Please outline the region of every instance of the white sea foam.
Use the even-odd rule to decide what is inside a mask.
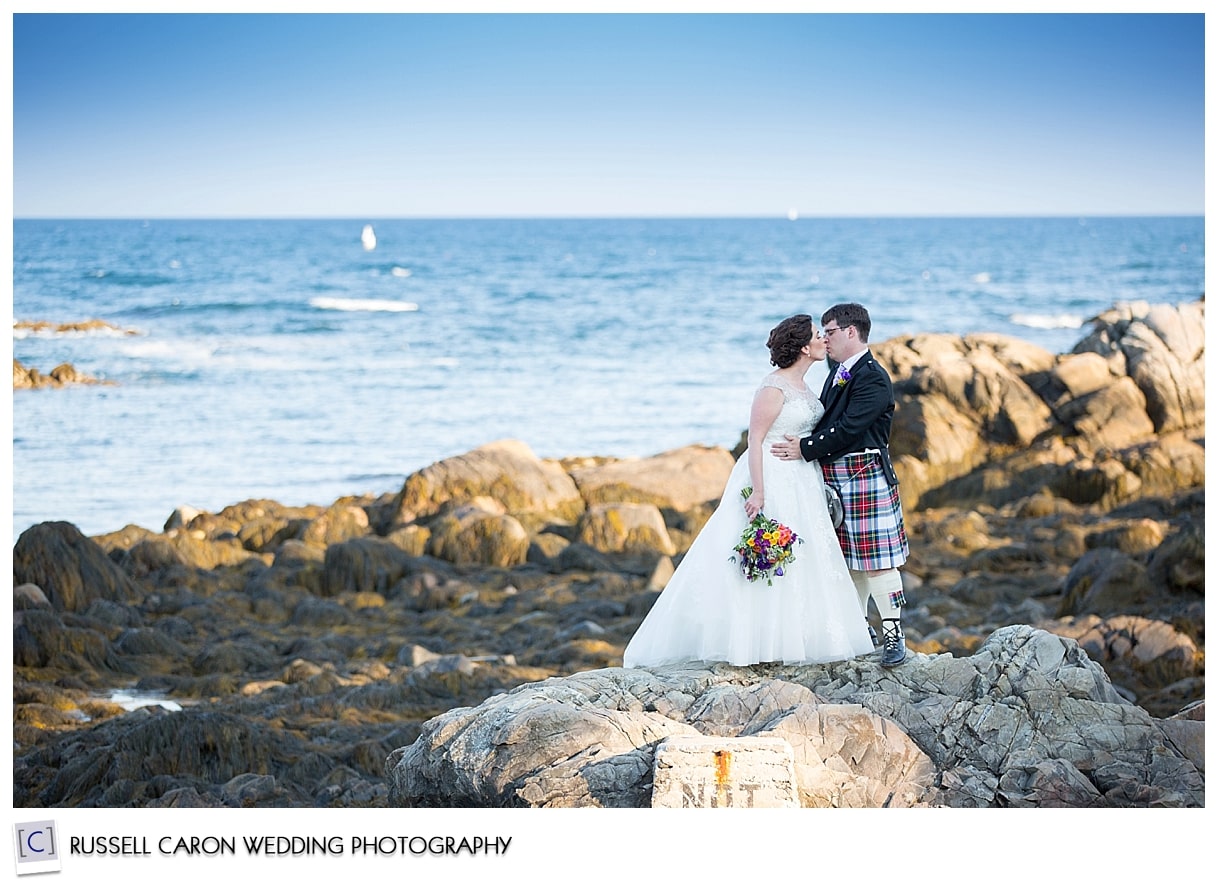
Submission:
[[[391,271],[392,275],[399,278],[409,278],[412,274],[411,270],[407,268],[398,266],[394,266]]]
[[[1039,329],[1070,329],[1081,328],[1086,320],[1083,316],[1064,313],[1054,314],[1041,314],[1017,313],[1009,316],[1009,321],[1014,324]]]
[[[985,284],[991,282],[991,275],[987,272],[983,272],[972,275],[972,281],[979,284]]]
[[[165,340],[140,339],[133,340],[122,347],[123,353],[129,357],[193,363],[205,362],[214,356],[215,350],[213,346],[201,343],[179,340]]]
[[[410,302],[374,299],[321,297],[310,298],[309,304],[315,308],[324,310],[390,312],[413,312],[419,309],[418,304]]]

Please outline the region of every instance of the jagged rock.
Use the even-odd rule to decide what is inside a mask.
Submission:
[[[1110,362],[1114,375],[1128,375],[1145,396],[1147,413],[1159,433],[1203,427],[1205,419],[1204,351],[1204,300],[1175,305],[1138,303],[1120,305],[1092,319],[1092,332],[1074,347],[1074,352],[1096,352]]]
[[[897,402],[890,443],[906,507],[1005,503],[1047,486],[1055,493],[1076,502],[1110,507],[1141,496],[1193,486],[1203,481],[1202,453],[1192,437],[1172,439],[1172,433],[1204,431],[1203,335],[1204,301],[1172,307],[1121,307],[1093,320],[1094,330],[1070,355],[1058,356],[993,335],[906,335],[871,347],[893,376]]]
[[[1130,377],[1112,378],[1108,384],[1094,391],[1072,398],[1057,411],[1056,417],[1068,426],[1068,432],[1086,443],[1088,451],[1121,449],[1145,440],[1154,433],[1155,427],[1146,411],[1147,399]]]
[[[1024,625],[996,630],[971,658],[916,655],[899,668],[883,669],[870,657],[825,665],[733,667],[695,664],[650,670],[604,669],[522,686],[472,708],[457,708],[427,722],[415,743],[397,750],[385,761],[392,806],[646,806],[649,802],[649,777],[657,744],[671,735],[700,734],[735,737],[773,732],[793,743],[803,805],[821,797],[801,784],[824,774],[806,758],[815,755],[825,767],[861,774],[860,758],[875,758],[874,745],[883,742],[888,759],[875,762],[867,781],[902,781],[900,802],[911,805],[980,806],[1055,804],[1086,806],[1204,805],[1204,778],[1146,712],[1124,701],[1077,643]],[[837,714],[853,704],[869,715],[841,725],[797,718],[808,709]],[[896,793],[891,786],[855,787],[848,792],[862,804],[883,805]],[[915,750],[900,748],[906,737]]]
[[[126,601],[134,600],[141,593],[131,578],[108,557],[101,547],[86,537],[72,524],[65,522],[45,522],[31,527],[21,534],[13,550],[14,584],[28,583],[37,584],[57,611],[83,610],[95,599]]]
[[[1107,360],[1096,352],[1082,352],[1062,355],[1048,371],[1030,378],[1030,384],[1054,411],[1068,404],[1071,400],[1098,392],[1114,381],[1118,375],[1114,375]]]
[[[930,759],[905,732],[865,708],[847,704],[826,703],[811,695],[807,700],[784,712],[780,719],[766,721],[765,732],[785,738],[796,752],[797,783],[802,807],[905,807],[918,805],[933,785],[936,771]]]
[[[891,448],[902,482],[903,503],[913,507],[925,490],[966,473],[986,460],[990,447],[1023,447],[1049,430],[1051,410],[1026,383],[1023,376],[1049,369],[1054,356],[1039,347],[995,335],[980,334],[961,337],[942,334],[903,335],[872,346],[877,358],[889,368],[899,400],[892,426]]]
[[[1195,676],[1202,668],[1202,656],[1193,640],[1164,622],[1128,615],[1118,615],[1104,619],[1094,614],[1065,618],[1043,625],[1055,633],[1076,640],[1091,658],[1101,662],[1112,679],[1128,686],[1138,695],[1144,695]]]
[[[1054,357],[1035,347],[984,335],[975,340],[919,338],[924,352],[895,346],[898,411],[909,415],[900,443],[928,454],[897,459],[913,556],[903,571],[911,662],[887,674],[862,666],[831,677],[776,668],[689,672],[675,688],[668,673],[645,691],[600,679],[596,688],[650,702],[651,747],[668,731],[757,732],[799,743],[801,797],[814,805],[1181,805],[1172,788],[1203,768],[1203,705],[1176,713],[1204,696],[1204,421],[1120,447],[1145,429],[1157,396],[1124,374],[1132,361],[1121,347]],[[528,532],[526,560],[506,567],[444,561],[426,554],[436,524],[489,486],[508,487],[515,478],[469,485],[409,524],[394,523],[395,495],[341,498],[329,506],[292,507],[251,499],[214,514],[181,510],[157,533],[132,525],[91,540],[116,569],[106,570],[94,552],[36,543],[58,571],[93,561],[79,606],[55,611],[48,585],[25,576],[22,556],[14,554],[14,803],[20,805],[223,806],[233,799],[259,806],[385,806],[390,799],[381,761],[419,736],[426,721],[547,677],[610,669],[715,504],[665,497],[658,513],[677,553],[600,551],[578,538],[579,511],[508,512],[515,490],[497,495],[493,507]],[[98,696],[129,687],[162,694],[183,707],[173,718],[185,743],[224,724],[198,715],[221,712],[287,736],[273,769],[202,776],[139,772],[144,739],[119,740],[119,734],[148,720]],[[529,799],[557,806],[598,795],[611,804],[644,804],[651,765],[614,735],[591,771],[579,756],[531,773]],[[1084,695],[1060,696],[1091,676],[1072,660],[1050,676],[1005,644],[996,657],[983,647],[996,629],[1019,621],[1080,637],[1110,678],[1109,720]],[[1003,442],[1003,422],[1018,412],[1022,382],[1052,414],[1027,445]],[[92,787],[87,768],[73,768],[80,791],[59,776],[80,757],[113,763],[120,748],[129,774]],[[567,471],[637,469],[641,461],[590,457],[546,463]],[[1140,738],[1146,713],[1175,749],[1128,749],[1131,732]],[[1098,625],[1078,631],[1088,612],[1058,621],[1059,604],[1073,591],[1073,603],[1102,610]],[[598,698],[573,700],[573,710],[615,720]],[[1109,386],[1135,411],[1129,421],[1104,399]],[[132,582],[134,596],[104,583],[116,570]],[[447,662],[428,665],[409,648],[423,645]],[[983,381],[993,359],[1007,368],[1000,382]],[[1116,746],[1102,758],[1092,748],[1099,737]],[[1071,720],[1092,724],[1082,737],[1064,725]],[[1079,753],[1041,747],[1076,741]],[[1177,752],[1193,766],[1164,766]],[[641,763],[637,781],[620,771]],[[943,437],[920,438],[929,424]]]

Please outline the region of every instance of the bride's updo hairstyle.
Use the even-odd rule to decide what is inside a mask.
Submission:
[[[767,344],[771,354],[771,364],[779,368],[784,368],[793,364],[799,357],[801,349],[811,341],[813,332],[812,316],[805,314],[798,314],[785,319],[772,329]]]

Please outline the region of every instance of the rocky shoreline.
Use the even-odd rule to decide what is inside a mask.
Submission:
[[[214,513],[179,508],[158,533],[134,526],[93,538],[60,521],[34,525],[14,546],[14,804],[21,807],[478,805],[469,792],[487,794],[482,804],[564,804],[552,791],[536,803],[525,797],[528,781],[554,777],[567,759],[552,757],[494,792],[453,778],[449,743],[437,734],[451,714],[488,712],[548,689],[599,689],[589,700],[605,704],[635,694],[625,709],[689,724],[688,710],[658,701],[656,687],[622,684],[621,651],[716,502],[738,450],[685,447],[644,459],[541,460],[519,441],[500,440],[412,473],[398,493],[289,508],[270,500],[248,500]],[[1204,302],[1116,307],[1095,320],[1073,353],[1053,355],[1030,344],[994,335],[896,337],[872,347],[890,365],[898,395],[893,451],[908,512],[907,634],[916,657],[890,679],[874,663],[654,673],[683,683],[690,700],[729,686],[804,696],[773,707],[860,706],[899,740],[912,739],[922,757],[917,776],[901,779],[907,805],[1195,805],[1204,801]],[[1050,705],[1075,709],[1082,693],[1101,705],[1097,738],[1121,745],[1121,758],[1094,745],[1050,744],[1033,759],[989,756],[986,739],[961,737],[957,727],[921,730],[908,709],[941,702],[944,668],[1057,642],[1072,661],[1044,683]],[[669,725],[650,716],[614,762],[637,765]],[[1048,725],[1050,716],[1011,720],[1004,735],[1038,740],[1079,737]],[[127,712],[111,698],[115,689],[133,689],[174,700],[181,710],[151,705]],[[479,741],[485,763],[535,763],[523,748],[505,757],[496,735]],[[628,777],[628,799],[572,804],[644,804],[645,774]],[[699,731],[744,731],[730,715],[699,717]],[[804,804],[862,804],[800,788]],[[994,708],[1028,700],[991,683]],[[1119,772],[1145,755],[1152,775]],[[892,775],[872,769],[878,800]],[[935,747],[948,730],[958,752]]]
[[[13,358],[13,390],[28,389],[61,388],[76,385],[116,385],[112,382],[85,374],[70,363],[62,363],[45,374],[36,367],[28,366]],[[137,331],[123,328],[98,319],[90,319],[81,322],[57,323],[24,320],[14,321],[14,331],[38,334],[62,334],[105,333],[127,336],[138,335]]]
[[[26,389],[59,388],[74,385],[113,385],[112,382],[102,380],[83,373],[70,363],[63,363],[52,369],[48,374],[43,374],[38,368],[28,367],[14,358],[13,363],[13,390]]]

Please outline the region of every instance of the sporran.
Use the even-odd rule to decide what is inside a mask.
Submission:
[[[836,488],[826,482],[825,487],[825,494],[828,511],[833,527],[836,529],[840,527],[844,519],[844,509],[842,500],[840,494]]]

